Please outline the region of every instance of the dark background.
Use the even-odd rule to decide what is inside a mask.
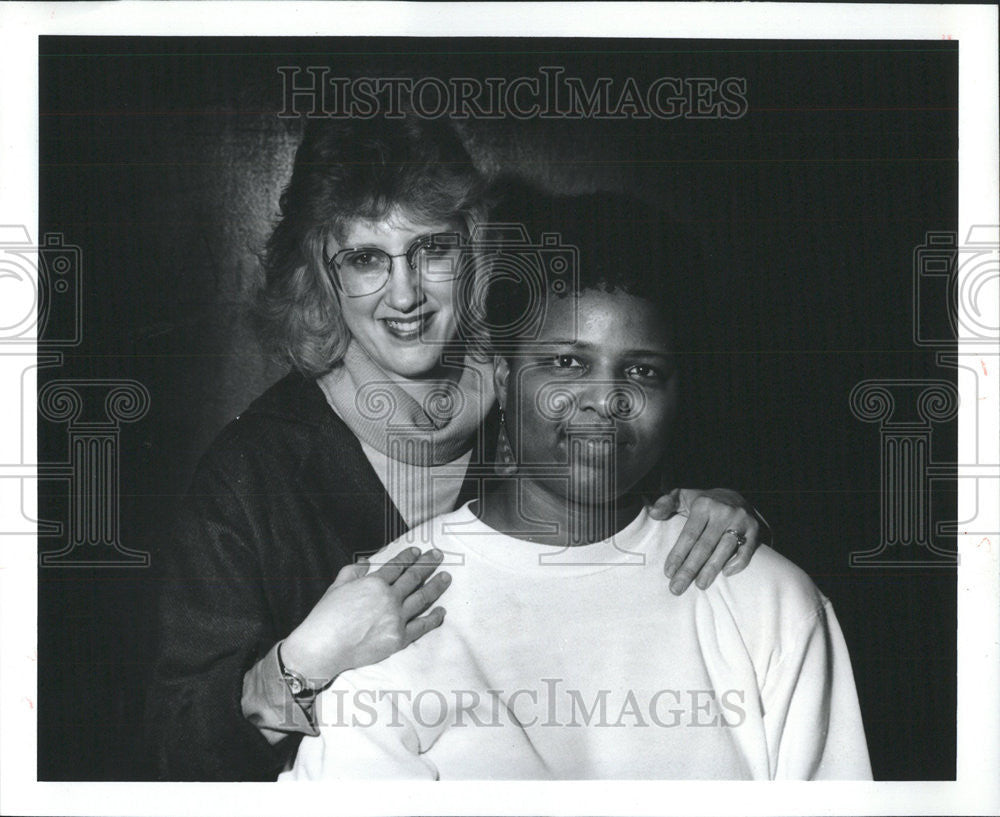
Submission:
[[[538,76],[539,65],[563,65],[568,76],[635,78],[641,88],[657,77],[747,77],[749,112],[739,120],[511,121],[463,123],[467,143],[484,170],[511,170],[565,191],[611,186],[636,192],[693,225],[719,253],[718,275],[703,285],[718,299],[717,323],[706,328],[718,343],[699,368],[699,408],[689,416],[687,484],[736,487],[762,509],[777,535],[776,548],[808,571],[835,606],[849,646],[877,780],[954,779],[956,582],[950,568],[849,567],[849,553],[874,548],[879,542],[879,428],[852,417],[847,395],[864,378],[955,378],[912,342],[912,254],[929,230],[953,230],[957,220],[957,47],[955,43],[488,39],[40,38],[40,233],[57,232],[82,249],[83,342],[38,378],[130,378],[147,386],[152,402],[146,417],[121,429],[121,543],[151,554],[150,568],[39,568],[38,777],[44,780],[140,780],[154,775],[141,749],[143,687],[153,653],[157,560],[174,507],[200,453],[223,425],[282,372],[260,354],[244,312],[259,273],[255,253],[269,234],[301,124],[275,115],[282,107],[280,65],[329,65],[332,75]],[[66,427],[39,420],[39,463],[66,460]],[[66,519],[66,484],[53,479],[38,489],[42,519]],[[934,430],[934,459],[954,462],[955,425],[943,423]],[[954,485],[934,495],[935,520],[955,519]],[[921,318],[945,327],[944,303]],[[62,540],[42,537],[40,551],[58,550]]]

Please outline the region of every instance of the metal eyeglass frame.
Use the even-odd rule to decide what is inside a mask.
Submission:
[[[423,282],[423,277],[415,264],[415,254],[421,249],[433,244],[442,237],[455,237],[455,243],[448,246],[461,247],[463,243],[463,234],[457,231],[433,233],[419,236],[412,241],[403,253],[391,254],[378,246],[366,245],[341,249],[328,258],[324,247],[323,255],[324,263],[337,289],[349,298],[367,297],[381,291],[389,282],[392,272],[392,259],[406,257],[409,270],[416,273],[419,281]],[[385,273],[385,278],[381,285],[369,292],[358,294],[351,294],[346,291],[340,279],[341,259],[349,253],[363,251],[377,253],[389,259],[389,265]],[[444,280],[452,280],[460,275],[460,269],[455,274]]]

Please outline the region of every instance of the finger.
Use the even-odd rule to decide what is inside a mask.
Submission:
[[[761,527],[755,520],[751,520],[746,535],[746,541],[728,561],[722,571],[724,576],[730,576],[742,571],[748,566],[756,550],[761,545]]]
[[[722,564],[734,553],[737,547],[736,539],[731,535],[723,536],[725,529],[729,526],[724,523],[710,520],[689,552],[671,582],[670,588],[672,592],[678,595],[686,591],[691,582],[698,577],[702,569],[717,549],[722,548],[725,552]],[[681,580],[685,580],[682,586]]]
[[[415,619],[407,623],[405,631],[405,639],[406,645],[409,645],[430,631],[440,626],[444,619],[445,615],[445,610],[441,607],[437,607],[428,614]]]
[[[421,587],[407,596],[402,603],[402,613],[404,621],[408,621],[422,614],[435,603],[450,585],[452,578],[449,573],[443,572],[433,577]]]
[[[427,578],[433,574],[443,559],[443,553],[436,549],[432,549],[419,556],[414,563],[407,567],[392,586],[397,598],[402,601],[425,582]]]
[[[740,547],[745,547],[751,540],[751,535],[756,542],[758,527],[753,519],[743,512],[735,520],[731,520],[724,530],[719,534],[720,538],[714,552],[710,556],[699,573],[696,583],[699,588],[704,589],[710,586],[718,574],[739,551]],[[742,546],[740,538],[732,533],[733,530],[742,532]],[[748,555],[753,555],[751,550]]]
[[[648,512],[650,517],[657,520],[666,520],[676,513],[678,509],[678,490],[677,489],[660,497],[649,507]]]
[[[407,567],[413,563],[419,555],[419,549],[415,547],[411,547],[402,551],[391,560],[375,571],[372,575],[385,581],[390,585],[394,583]]]
[[[678,577],[677,573],[687,556],[702,533],[707,522],[707,518],[697,513],[688,518],[675,544],[667,558],[664,568],[664,572],[667,578],[684,581],[684,587],[694,578],[694,574],[684,577]]]
[[[705,590],[712,584],[719,573],[738,550],[738,539],[730,533],[723,531],[720,539],[717,539],[714,546],[710,545],[711,538],[715,533],[710,534],[707,527],[702,544],[709,549],[707,559],[698,571],[695,583],[698,588]],[[692,551],[692,557],[699,550],[697,545]]]
[[[333,583],[334,588],[363,577],[367,574],[370,564],[368,558],[362,558],[357,562],[343,567],[338,573]]]

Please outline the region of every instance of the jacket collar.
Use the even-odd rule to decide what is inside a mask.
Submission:
[[[251,403],[244,413],[262,416],[270,416],[314,427],[347,427],[330,406],[322,390],[316,380],[305,376],[294,370],[278,381]],[[485,417],[480,432],[480,445],[473,450],[473,462],[490,463],[494,460],[499,424],[499,414],[495,404]]]

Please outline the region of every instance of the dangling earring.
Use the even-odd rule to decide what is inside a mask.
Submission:
[[[518,469],[517,464],[507,431],[504,411],[502,406],[499,410],[499,431],[496,450],[496,457],[494,465],[495,472],[499,475],[505,476],[515,474]]]

